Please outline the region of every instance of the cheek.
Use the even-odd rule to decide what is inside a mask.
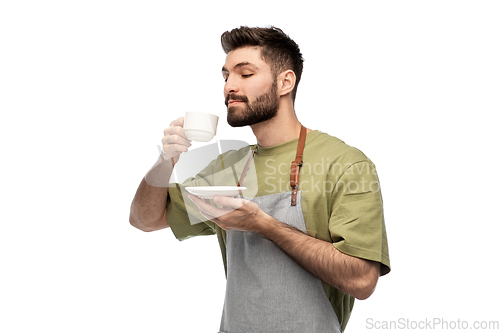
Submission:
[[[256,97],[267,94],[272,87],[272,81],[268,82],[263,82],[259,84],[252,87],[253,89],[247,93],[250,93],[248,94],[255,98]]]

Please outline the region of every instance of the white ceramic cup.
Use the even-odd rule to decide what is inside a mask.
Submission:
[[[216,135],[216,131],[218,122],[218,116],[212,114],[200,112],[186,112],[184,119],[184,131],[188,139],[191,140],[203,142],[208,142]]]

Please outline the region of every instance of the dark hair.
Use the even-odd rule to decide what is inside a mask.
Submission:
[[[272,26],[268,28],[261,28],[257,27],[253,28],[242,26],[240,27],[223,33],[221,37],[221,42],[223,50],[227,54],[231,51],[242,47],[251,46],[258,46],[262,47],[262,55],[264,60],[269,64],[275,75],[290,69],[295,73],[296,79],[295,87],[292,92],[292,100],[295,100],[296,93],[303,69],[303,59],[298,45],[287,35],[280,29]]]

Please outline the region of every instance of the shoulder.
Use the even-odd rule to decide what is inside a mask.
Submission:
[[[234,149],[226,151],[219,155],[219,159],[221,159],[225,162],[227,163],[234,164],[248,156],[252,152],[255,147],[255,145],[248,145],[246,146],[238,149]]]
[[[366,155],[358,148],[348,145],[342,140],[334,136],[318,131],[310,131],[311,137],[310,142],[306,142],[306,149],[309,148],[307,154],[308,154],[317,158],[327,159],[333,163],[341,163],[344,165],[349,165],[361,162],[367,162],[372,163]],[[306,155],[306,151],[303,153]]]
[[[221,171],[228,168],[235,167],[246,162],[254,149],[255,145],[247,145],[243,147],[238,147],[235,149],[226,149],[221,144],[222,148],[222,153],[216,155],[217,157],[210,162],[204,171],[213,174]]]

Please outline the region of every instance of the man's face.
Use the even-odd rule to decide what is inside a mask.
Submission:
[[[228,108],[227,120],[231,126],[236,127],[251,125],[271,119],[276,115],[279,105],[279,97],[277,91],[277,82],[269,65],[261,58],[261,49],[258,47],[244,47],[229,52],[226,58],[226,62],[222,70],[223,76],[226,82],[224,88],[225,103]]]

